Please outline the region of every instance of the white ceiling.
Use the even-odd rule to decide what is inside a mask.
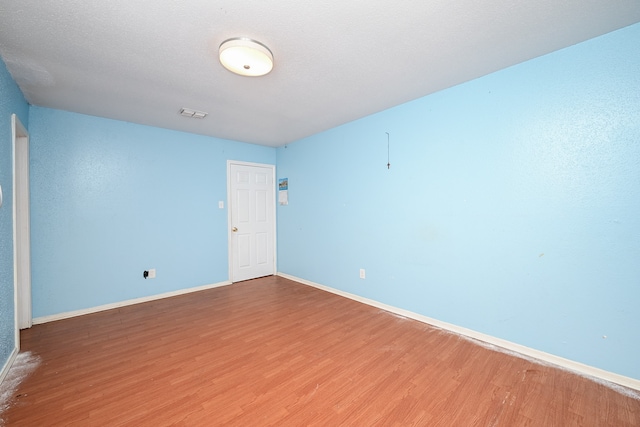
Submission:
[[[640,21],[640,0],[327,0],[321,1],[279,0],[120,0],[98,1],[76,0],[0,0],[0,54],[30,104],[269,146],[278,146],[605,33]],[[222,68],[216,55],[221,41],[238,36],[250,37],[268,45],[275,57],[274,71],[263,77],[239,77]],[[210,113],[204,120],[186,118],[177,114],[182,106]]]

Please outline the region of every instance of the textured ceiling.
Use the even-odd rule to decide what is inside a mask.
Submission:
[[[367,0],[307,2],[296,0],[172,0],[120,0],[100,1],[72,0],[1,0],[0,5],[0,54],[30,104],[269,146],[279,146],[344,123],[640,21],[640,0],[413,0],[409,1]],[[218,46],[226,39],[240,36],[253,38],[269,46],[275,56],[275,69],[267,76],[255,78],[235,76],[221,66],[217,57]],[[177,114],[182,106],[210,113],[204,120],[188,119]]]

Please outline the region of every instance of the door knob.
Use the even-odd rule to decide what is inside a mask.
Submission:
[[[237,232],[238,230],[238,228],[237,227],[233,227],[232,230],[233,232]]]

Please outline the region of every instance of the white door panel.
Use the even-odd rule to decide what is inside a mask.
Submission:
[[[229,189],[230,247],[230,269],[231,281],[235,282],[275,274],[275,168],[271,165],[258,165],[229,161],[228,166]]]

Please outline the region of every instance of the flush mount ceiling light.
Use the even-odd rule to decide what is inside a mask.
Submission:
[[[265,45],[257,41],[247,38],[238,37],[229,39],[225,41],[220,45],[219,52],[219,58],[222,65],[231,72],[244,76],[260,76],[268,74],[273,69],[273,54]]]

